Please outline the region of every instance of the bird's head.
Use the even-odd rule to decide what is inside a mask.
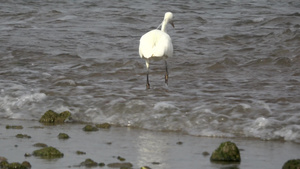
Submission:
[[[168,22],[169,23],[174,27],[173,16],[174,15],[170,12],[166,12],[164,18],[164,20]]]

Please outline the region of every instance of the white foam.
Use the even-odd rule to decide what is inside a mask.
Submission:
[[[175,106],[169,102],[159,102],[155,104],[154,107],[155,110],[160,110],[168,108],[175,108]]]

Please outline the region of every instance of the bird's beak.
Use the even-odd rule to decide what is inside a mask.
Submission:
[[[172,20],[170,23],[171,24],[173,28],[175,28],[174,23]]]

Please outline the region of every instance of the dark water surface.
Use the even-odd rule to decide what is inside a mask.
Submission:
[[[51,109],[58,112],[70,109],[75,120],[98,123],[107,122],[122,126],[130,126],[157,131],[175,131],[198,136],[237,137],[259,138],[265,140],[284,140],[300,142],[300,2],[296,0],[283,1],[279,0],[245,1],[180,1],[92,1],[87,0],[75,1],[17,1],[0,2],[0,117],[18,119],[38,119],[46,110]],[[173,12],[175,19],[175,29],[168,27],[168,32],[174,43],[174,57],[168,60],[170,77],[168,87],[164,85],[164,62],[151,62],[150,78],[151,89],[146,91],[146,73],[145,62],[138,55],[139,38],[146,32],[157,27],[161,22],[165,11]]]

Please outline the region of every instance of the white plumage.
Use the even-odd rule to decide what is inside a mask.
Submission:
[[[140,40],[139,51],[139,53],[140,57],[146,60],[147,74],[147,82],[146,86],[149,90],[150,86],[149,81],[149,66],[150,60],[165,60],[166,71],[165,78],[165,83],[168,84],[168,72],[167,63],[166,59],[169,57],[172,57],[173,53],[173,47],[172,42],[170,36],[167,34],[166,27],[169,22],[174,28],[173,19],[173,14],[170,12],[165,13],[165,14],[163,22],[161,24],[161,30],[152,30],[143,35]]]

